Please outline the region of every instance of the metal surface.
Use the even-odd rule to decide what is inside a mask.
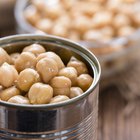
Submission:
[[[100,76],[101,71],[100,70],[100,66],[97,59],[89,51],[82,47],[77,44],[71,42],[60,38],[50,36],[34,35],[22,35],[18,36],[10,37],[4,39],[0,39],[0,46],[4,48],[10,53],[17,51],[21,51],[24,46],[34,43],[39,43],[43,45],[47,50],[53,51],[60,55],[64,62],[67,63],[71,56],[75,56],[83,60],[87,64],[90,74],[94,76],[94,81],[89,89],[82,95],[70,100],[69,101],[55,104],[37,105],[20,105],[12,104],[5,102],[0,101],[0,140],[37,140],[35,139],[41,140],[45,139],[52,140],[67,140],[65,139],[72,140],[97,140],[97,130],[98,108],[98,84]]]

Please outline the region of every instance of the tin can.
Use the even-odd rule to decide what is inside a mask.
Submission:
[[[88,90],[82,95],[69,100],[70,101],[55,104],[37,105],[20,105],[8,103],[9,102],[0,101],[0,140],[45,140],[43,139],[50,140],[97,140],[98,111],[98,102],[99,82],[101,71],[99,62],[93,54],[83,47],[75,43],[68,40],[57,37],[52,36],[40,35],[35,35],[30,34],[26,35],[17,35],[4,38],[0,38],[0,47],[2,47],[9,53],[17,52],[21,52],[24,47],[31,44],[36,43],[40,43],[45,47],[47,51],[53,51],[57,53],[62,59],[66,63],[68,62],[71,56],[74,56],[81,60],[85,62],[89,70],[89,73],[94,77],[94,81]]]

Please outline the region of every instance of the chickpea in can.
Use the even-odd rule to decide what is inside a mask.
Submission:
[[[47,51],[43,45],[39,44],[30,44],[32,45],[25,46],[21,52],[15,52],[9,55],[4,49],[0,49],[0,56],[4,57],[1,62],[0,69],[0,101],[3,101],[16,104],[32,105],[45,104],[51,104],[65,102],[71,100],[76,97],[81,95],[89,88],[93,81],[93,77],[89,73],[88,69],[85,63],[73,56],[69,60],[69,61],[64,63],[60,56],[56,53],[51,51]]]

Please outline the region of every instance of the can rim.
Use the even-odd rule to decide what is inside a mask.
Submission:
[[[72,41],[71,40],[60,37],[55,36],[51,35],[47,35],[31,34],[23,34],[19,35],[14,35],[6,37],[0,38],[0,46],[4,44],[12,43],[12,42],[16,40],[18,41],[24,39],[31,40],[35,39],[36,40],[40,38],[45,40],[46,38],[46,42],[48,40],[56,40],[54,41],[59,42],[71,45],[71,47],[73,46],[75,50],[81,49],[78,51],[82,54],[86,53],[89,55],[86,55],[90,62],[87,62],[91,65],[94,72],[94,80],[92,84],[87,91],[86,91],[81,95],[67,101],[65,101],[58,103],[50,104],[32,105],[16,104],[12,103],[12,104],[5,101],[0,101],[0,105],[11,107],[21,108],[32,109],[46,109],[66,106],[67,105],[69,105],[82,99],[88,95],[95,89],[99,82],[101,75],[101,67],[99,62],[95,55],[86,48],[79,44]],[[84,57],[83,58],[87,61]],[[93,64],[90,63],[93,62]],[[84,52],[85,53],[81,53],[83,52]],[[95,65],[96,62],[96,67]],[[94,67],[93,65],[94,63]]]

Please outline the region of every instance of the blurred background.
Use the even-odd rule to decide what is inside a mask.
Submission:
[[[67,38],[82,44],[95,54],[99,59],[102,69],[102,75],[100,83],[100,93],[99,100],[100,104],[99,109],[99,123],[98,140],[136,140],[140,139],[140,124],[139,126],[140,110],[139,108],[140,104],[140,55],[140,0],[22,0],[0,0],[0,37],[16,34],[27,33],[51,34]]]

